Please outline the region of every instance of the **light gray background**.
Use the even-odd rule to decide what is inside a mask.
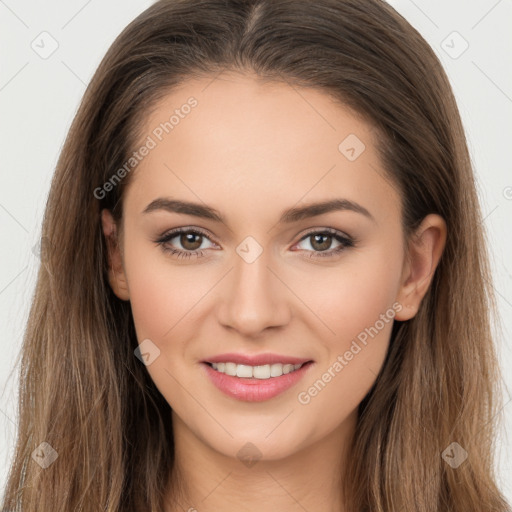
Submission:
[[[38,239],[45,202],[54,168],[66,134],[85,88],[102,57],[119,32],[137,15],[152,3],[147,0],[109,1],[89,0],[57,0],[41,2],[33,0],[0,0],[0,145],[0,333],[0,346],[3,356],[0,360],[0,495],[4,486],[15,437],[18,356],[39,262],[33,251]],[[512,0],[434,0],[390,0],[391,4],[425,37],[439,56],[451,80],[465,125],[475,169],[493,260],[494,283],[503,322],[503,332],[498,337],[498,349],[507,386],[504,401],[505,424],[497,443],[499,485],[512,503],[512,445],[506,434],[512,427],[511,385],[512,381],[512,244],[511,240],[512,196],[512,174],[510,170],[510,151],[512,143],[512,70],[510,65]],[[48,54],[58,44],[56,51]]]

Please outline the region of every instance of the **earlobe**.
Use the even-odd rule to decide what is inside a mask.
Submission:
[[[110,211],[106,209],[102,209],[101,216],[102,228],[105,238],[108,250],[108,262],[109,270],[108,274],[110,286],[118,298],[122,300],[129,300],[129,290],[125,272],[124,271],[120,247],[120,243],[117,231],[117,227]]]
[[[429,288],[445,247],[447,232],[446,224],[443,218],[436,214],[431,214],[425,217],[410,242],[402,274],[402,280],[397,299],[403,306],[402,310],[395,316],[396,320],[406,321],[415,316],[420,306],[422,300]]]

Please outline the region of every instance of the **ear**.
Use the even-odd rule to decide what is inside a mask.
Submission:
[[[104,208],[101,213],[102,228],[104,233],[108,249],[109,279],[110,286],[118,298],[122,300],[129,300],[129,291],[126,276],[123,265],[120,240],[117,231],[117,227],[110,211]]]
[[[446,223],[442,217],[436,214],[429,214],[423,220],[421,224],[411,238],[404,263],[400,286],[396,300],[403,305],[402,310],[395,315],[395,319],[403,321],[408,320],[416,315],[422,300],[428,290],[445,246],[447,233]]]

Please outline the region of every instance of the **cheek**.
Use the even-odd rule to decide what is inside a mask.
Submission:
[[[179,268],[171,259],[164,254],[160,248],[156,248],[148,244],[127,238],[125,245],[125,267],[130,293],[130,301],[136,330],[139,341],[149,338],[158,345],[166,338],[185,326],[188,318],[187,314],[192,310],[194,306],[209,289],[208,280],[203,271],[194,270],[192,265]]]
[[[402,265],[400,250],[383,242],[370,248],[356,249],[344,256],[336,266],[309,271],[309,276],[302,270],[289,277],[290,281],[296,284],[296,294],[303,298],[307,305],[324,326],[325,339],[330,340],[326,345],[341,350],[345,347],[347,342],[377,323],[377,329],[383,330],[381,315],[387,313],[388,318],[394,318],[395,311],[392,307],[395,301],[399,287]]]
[[[329,328],[330,332],[321,336],[324,356],[313,375],[302,385],[296,399],[308,417],[320,415],[326,420],[322,426],[314,424],[314,431],[333,428],[354,411],[373,385],[385,359],[395,315],[401,306],[393,307],[401,274],[401,261],[398,251],[392,250],[383,244],[351,258],[346,258],[337,270],[325,274],[325,278],[317,273],[314,285],[312,280],[302,293],[308,292],[308,304]]]

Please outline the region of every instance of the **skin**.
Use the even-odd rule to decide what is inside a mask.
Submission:
[[[409,248],[403,244],[400,194],[385,176],[375,146],[374,128],[320,90],[292,87],[286,83],[262,83],[250,74],[224,73],[220,76],[189,80],[159,103],[145,123],[145,137],[193,95],[199,104],[140,162],[124,197],[122,225],[116,227],[108,210],[101,213],[104,233],[110,243],[110,283],[118,298],[130,301],[139,342],[149,338],[161,353],[146,369],[172,408],[177,468],[187,488],[177,499],[170,481],[167,511],[260,511],[267,505],[281,511],[342,511],[339,480],[343,475],[346,450],[355,431],[357,407],[373,384],[386,356],[393,320],[388,322],[307,405],[299,402],[298,393],[309,389],[350,347],[355,338],[391,308],[397,321],[412,319],[426,293],[446,242],[446,223],[437,215],[426,216]],[[255,354],[270,352],[312,359],[315,364],[297,385],[274,398],[258,403],[240,401],[222,394],[205,376],[200,364],[206,357],[227,352]],[[351,199],[366,208],[375,220],[353,211],[334,211],[288,224],[277,223],[284,209],[336,198]],[[210,205],[225,217],[225,223],[162,210],[142,214],[149,202],[163,196]],[[188,244],[178,234],[166,245],[185,251],[201,247],[204,257],[183,259],[164,252],[155,240],[174,227],[201,228],[209,234]],[[356,245],[330,257],[313,257],[323,250],[307,232],[320,233],[328,227],[357,239]],[[352,162],[337,147],[351,133],[365,143],[365,150]],[[254,238],[264,251],[250,264],[235,251],[248,235]],[[250,441],[262,458],[249,467],[236,453]],[[333,236],[324,243],[328,252],[341,245]]]

